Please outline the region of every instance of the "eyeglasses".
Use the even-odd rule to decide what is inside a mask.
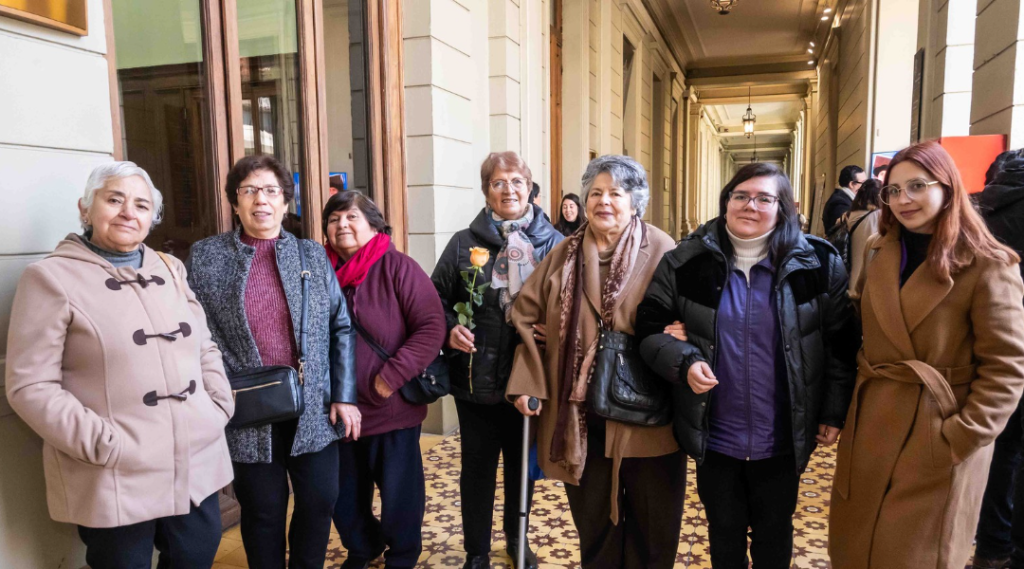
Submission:
[[[764,194],[760,194],[753,196],[744,193],[734,192],[730,192],[729,196],[729,200],[736,205],[740,207],[744,207],[750,202],[757,211],[766,211],[779,201],[777,197]]]
[[[881,189],[880,197],[883,203],[890,205],[899,198],[900,194],[905,191],[908,198],[914,200],[919,198],[929,186],[940,184],[938,181],[927,181],[923,179],[912,179],[906,183],[906,188],[901,188],[897,185],[890,185],[886,186]]]
[[[283,188],[279,186],[273,185],[261,187],[249,185],[251,186],[241,186],[237,188],[236,192],[238,196],[254,197],[258,192],[262,191],[266,197],[273,198],[283,194]]]
[[[523,179],[517,177],[508,182],[504,180],[494,180],[489,182],[489,185],[492,190],[499,191],[503,191],[507,188],[509,183],[510,183],[513,189],[517,190],[521,190],[525,187],[526,181]]]

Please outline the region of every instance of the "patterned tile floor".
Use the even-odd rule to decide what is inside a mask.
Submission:
[[[425,436],[421,442],[426,475],[427,501],[423,532],[423,550],[418,567],[461,567],[464,560],[458,482],[461,461],[458,434],[446,438]],[[827,517],[834,459],[832,450],[817,450],[802,480],[799,503],[795,519],[795,546],[793,568],[822,569],[831,568],[827,554]],[[529,534],[531,543],[538,556],[541,568],[579,567],[578,538],[560,482],[545,480],[537,484]],[[695,474],[690,460],[687,478],[687,501],[676,564],[677,568],[711,568],[708,552],[706,520],[694,486]],[[225,531],[214,569],[247,568],[239,531],[236,527]],[[496,503],[491,564],[492,568],[512,568],[511,560],[504,554],[505,536],[501,529],[501,498]],[[347,556],[333,527],[326,568],[338,568]],[[372,567],[383,567],[383,559],[379,559]],[[501,493],[503,485],[499,477],[498,488]]]

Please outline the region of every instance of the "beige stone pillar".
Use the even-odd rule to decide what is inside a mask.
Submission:
[[[977,5],[977,15],[975,23],[974,65],[970,135],[1007,134],[1010,148],[1024,147],[1024,88],[1019,86],[1016,75],[1024,66],[1024,37],[1022,33],[1022,13],[1021,0],[980,0]]]

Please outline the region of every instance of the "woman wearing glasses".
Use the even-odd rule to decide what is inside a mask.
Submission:
[[[481,189],[487,203],[467,229],[455,233],[439,259],[432,276],[444,307],[447,323],[445,351],[449,358],[450,378],[462,432],[462,471],[460,479],[463,524],[468,568],[489,567],[490,536],[499,453],[504,453],[505,504],[503,525],[507,538],[509,556],[516,560],[518,524],[522,418],[504,397],[519,336],[510,323],[511,305],[536,266],[562,238],[539,209],[528,202],[533,177],[526,163],[514,152],[491,153],[481,166]],[[473,328],[461,323],[455,305],[471,302],[464,275],[467,271],[477,288],[486,284],[481,306],[474,304]],[[527,566],[536,567],[536,558],[526,543]],[[473,264],[483,264],[474,278]],[[481,263],[482,252],[479,248],[486,249],[486,261]],[[470,248],[478,248],[473,257],[477,262],[472,262]]]
[[[997,242],[973,208],[953,160],[939,144],[930,141],[905,148],[891,162],[885,187],[879,236],[869,243],[866,265],[857,284],[865,343],[858,357],[858,377],[838,454],[832,493],[829,529],[829,553],[835,569],[948,569],[964,567],[969,557],[992,452],[992,443],[1014,411],[1024,385],[1024,291],[1015,253]]]
[[[296,419],[256,427],[227,429],[227,438],[235,475],[234,490],[241,507],[241,533],[250,568],[284,568],[287,549],[288,568],[323,568],[332,518],[339,491],[339,454],[337,440],[347,436],[359,438],[360,428],[354,361],[354,338],[344,297],[323,246],[309,240],[301,239],[282,229],[282,220],[295,193],[290,172],[272,156],[250,156],[239,160],[227,175],[225,191],[241,225],[235,230],[194,243],[188,265],[188,282],[206,312],[212,336],[221,351],[228,375],[261,366],[286,365],[301,371],[305,404],[303,414]],[[294,510],[286,542],[286,527],[289,499],[289,479],[294,496]],[[303,319],[302,272],[307,271],[306,315]],[[305,339],[299,336],[305,321]]]
[[[750,552],[755,568],[788,569],[793,551],[793,523],[800,478],[817,444],[833,445],[843,425],[855,376],[855,355],[859,342],[847,292],[847,275],[840,256],[825,240],[801,234],[789,179],[771,163],[743,166],[720,195],[720,216],[698,229],[664,257],[637,311],[637,339],[641,341],[641,355],[657,374],[674,385],[674,432],[680,446],[696,460],[697,490],[707,512],[711,562],[716,569],[747,568],[747,529],[752,528]],[[684,335],[672,323],[684,324]]]

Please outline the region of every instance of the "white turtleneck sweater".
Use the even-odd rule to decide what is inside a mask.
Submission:
[[[735,267],[743,272],[749,285],[750,279],[749,272],[752,267],[763,260],[768,256],[768,242],[773,230],[759,237],[748,239],[743,239],[736,236],[726,227],[727,234],[733,248],[733,260]]]

